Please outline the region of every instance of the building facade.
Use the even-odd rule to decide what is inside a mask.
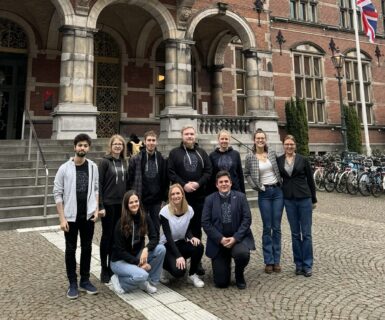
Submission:
[[[350,0],[225,1],[160,0],[1,0],[0,7],[0,89],[2,93],[0,119],[0,139],[15,139],[23,136],[29,114],[41,138],[70,139],[79,131],[88,133],[93,137],[107,137],[117,132],[127,136],[132,132],[141,135],[150,128],[159,131],[164,138],[177,138],[181,127],[187,123],[194,123],[201,135],[209,137],[220,127],[228,128],[241,139],[250,139],[250,133],[258,127],[268,131],[270,142],[279,144],[280,136],[285,135],[285,102],[295,96],[303,98],[306,104],[310,131],[310,149],[315,152],[333,151],[341,147],[339,94],[335,72],[330,58],[336,46],[346,55],[342,93],[344,103],[361,111],[361,101],[357,84],[357,66]],[[372,148],[382,148],[385,144],[385,124],[384,33],[384,1],[373,0],[380,14],[376,44],[370,44],[364,35],[360,36],[364,75],[366,104]]]

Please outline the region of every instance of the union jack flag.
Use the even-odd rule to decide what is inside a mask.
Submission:
[[[361,14],[362,23],[365,34],[369,37],[369,41],[374,44],[375,35],[377,27],[378,14],[371,0],[357,0],[356,4],[360,8]]]

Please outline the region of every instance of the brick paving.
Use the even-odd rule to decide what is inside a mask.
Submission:
[[[314,214],[313,225],[313,236],[315,261],[313,277],[295,276],[292,260],[291,243],[287,221],[285,215],[282,224],[283,228],[282,273],[269,275],[263,273],[263,263],[261,253],[261,223],[258,211],[254,210],[253,230],[257,241],[257,250],[252,253],[251,261],[246,272],[247,290],[240,291],[233,286],[222,291],[213,287],[209,260],[205,257],[203,263],[208,271],[204,278],[206,285],[202,290],[185,284],[182,280],[171,283],[169,287],[202,308],[222,319],[385,319],[385,257],[384,253],[385,239],[384,199],[367,198],[336,194],[319,193],[319,204]],[[78,300],[70,301],[64,296],[67,286],[65,274],[63,252],[49,242],[37,232],[20,233],[16,231],[0,232],[0,319],[144,319],[143,315],[118,297],[105,286],[100,284],[96,278],[92,277],[100,292],[98,296],[81,295]],[[100,236],[100,224],[98,224],[95,239],[97,244]]]

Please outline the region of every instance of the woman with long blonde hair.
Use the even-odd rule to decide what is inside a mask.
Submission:
[[[101,273],[100,278],[102,283],[108,283],[112,274],[110,267],[111,254],[113,245],[113,236],[114,228],[120,216],[123,196],[127,189],[128,172],[126,154],[126,143],[123,137],[116,134],[109,139],[106,155],[102,159],[99,164],[99,205],[102,215],[101,221],[102,225],[102,234],[100,244]]]
[[[200,240],[193,236],[190,226],[190,222],[194,214],[192,207],[188,205],[183,188],[180,184],[173,184],[169,189],[169,201],[168,205],[163,207],[160,212],[160,217],[163,233],[160,239],[160,243],[164,244],[166,248],[166,254],[163,267],[166,271],[162,274],[161,282],[166,283],[170,280],[165,273],[167,272],[176,278],[180,278],[184,276],[187,266],[187,259],[191,258],[189,273],[187,281],[197,287],[203,287],[204,283],[196,273],[203,254],[203,246]]]

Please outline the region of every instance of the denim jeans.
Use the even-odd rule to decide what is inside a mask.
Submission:
[[[264,261],[265,264],[280,264],[281,248],[281,224],[283,208],[283,194],[280,187],[267,187],[265,191],[260,191],[258,194],[258,203],[263,225],[262,241]]]
[[[312,202],[311,198],[306,198],[302,199],[295,199],[291,200],[285,199],[285,206],[289,223],[290,225],[292,241],[292,247],[295,265],[297,270],[301,270],[308,271],[312,269],[313,263],[313,253],[311,229],[312,225]]]
[[[148,272],[134,264],[130,264],[123,260],[115,261],[111,261],[111,268],[115,275],[118,277],[120,285],[125,292],[131,291],[137,288],[141,284],[146,281],[149,281],[153,284],[158,284],[160,279],[160,275],[163,267],[163,263],[166,251],[164,245],[158,244],[154,250],[149,252],[148,257],[148,262],[151,266],[151,270]],[[138,259],[141,253],[141,252],[137,255]]]

